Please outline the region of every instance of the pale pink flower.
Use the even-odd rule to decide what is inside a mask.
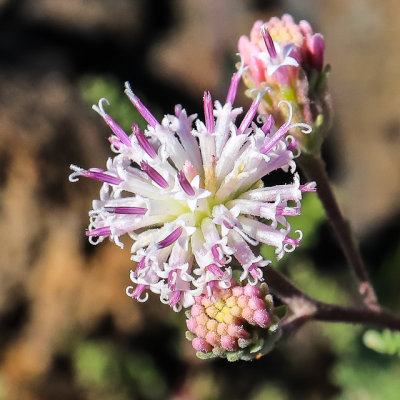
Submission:
[[[232,257],[242,266],[241,279],[254,285],[262,280],[262,268],[269,263],[254,252],[254,245],[266,244],[274,247],[278,259],[299,245],[301,233],[291,236],[291,226],[285,217],[300,214],[302,192],[315,190],[315,184],[300,185],[294,159],[297,143],[290,135],[291,128],[297,127],[308,133],[311,127],[301,123],[292,124],[291,119],[276,129],[270,116],[259,126],[253,121],[263,93],[259,93],[240,124],[236,125],[236,119],[243,109],[233,107],[237,86],[241,77],[242,69],[233,76],[225,103],[215,102],[214,108],[210,93],[204,95],[204,123],[194,115],[189,116],[181,106],[175,106],[175,115],[166,115],[160,123],[142,103],[127,83],[125,93],[149,125],[144,132],[134,123],[132,127],[132,135],[128,135],[104,110],[105,98],[93,107],[103,118],[113,132],[109,140],[116,155],[108,159],[106,169],[84,169],[71,165],[73,172],[69,179],[74,182],[82,176],[103,182],[99,199],[93,201],[93,209],[90,213],[90,224],[86,234],[93,245],[108,237],[122,248],[121,236],[126,234],[133,239],[131,259],[137,263],[137,268],[129,274],[134,286],[127,287],[127,294],[139,301],[146,301],[149,290],[159,295],[162,302],[167,303],[176,311],[192,305],[196,296],[204,295],[211,296],[215,290],[229,288],[232,283]],[[279,168],[293,175],[292,183],[264,188],[261,178]]]

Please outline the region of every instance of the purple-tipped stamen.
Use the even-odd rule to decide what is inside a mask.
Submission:
[[[147,290],[149,286],[147,285],[142,284],[138,284],[134,290],[131,295],[132,298],[139,300],[142,294]]]
[[[120,140],[122,143],[129,147],[131,147],[131,143],[129,138],[125,131],[107,114],[104,115],[104,120],[113,132]]]
[[[92,168],[88,170],[82,170],[82,171],[81,175],[85,177],[89,178],[103,182],[115,185],[119,185],[123,180],[117,177],[115,177],[105,173],[102,169],[94,168]]]
[[[86,236],[90,237],[91,236],[97,236],[95,237],[102,236],[110,236],[111,234],[111,228],[108,226],[104,227],[102,227],[91,230],[89,230],[85,232]]]
[[[187,179],[183,171],[179,171],[177,175],[178,179],[179,182],[182,188],[188,196],[194,196],[195,194],[195,192],[193,188]]]
[[[174,113],[177,118],[179,118],[180,115],[182,111],[182,106],[180,104],[176,104],[178,105],[175,105],[174,109]]]
[[[300,185],[299,190],[300,188],[301,192],[316,192],[317,189],[315,185]]]
[[[222,279],[224,275],[224,273],[220,267],[219,267],[215,264],[211,264],[206,267],[206,268],[216,276],[220,279]]]
[[[268,134],[274,123],[274,119],[272,115],[273,114],[269,115],[264,124],[262,125],[261,130],[266,134]]]
[[[209,133],[213,133],[215,130],[215,124],[213,112],[213,108],[212,99],[211,95],[209,91],[205,91],[204,94],[203,100],[204,108],[205,122],[206,128]]]
[[[248,271],[253,278],[256,279],[263,280],[263,278],[262,274],[259,269],[257,264],[255,263],[254,263],[249,267]]]
[[[170,271],[168,275],[168,284],[169,288],[173,291],[176,289],[177,271],[175,268],[174,270]]]
[[[146,214],[147,210],[147,208],[139,207],[110,207],[106,206],[108,207],[104,207],[104,210],[110,213],[121,214],[129,214],[142,215]]]
[[[156,152],[141,130],[138,125],[134,123],[133,125],[132,123],[132,131],[135,135],[140,145],[147,154],[153,159],[154,159],[158,156]]]
[[[144,257],[142,257],[142,258],[138,264],[134,272],[135,279],[136,278],[137,278],[140,272],[140,271],[144,269],[146,265],[145,260],[146,262],[146,258]]]
[[[159,123],[155,117],[152,114],[143,104],[140,100],[133,92],[128,82],[126,82],[125,85],[125,93],[129,98],[131,102],[139,112],[142,116],[148,123],[148,124],[154,128],[155,126],[159,125]]]
[[[257,113],[258,107],[261,101],[261,96],[259,93],[256,98],[253,101],[248,111],[242,121],[238,129],[236,134],[238,135],[242,134],[246,131],[250,124],[253,120],[256,113]]]
[[[296,247],[298,247],[300,244],[300,239],[296,239],[288,237],[286,237],[283,241],[284,244],[290,245]]]
[[[266,26],[266,24],[265,24],[261,27],[261,31],[266,47],[268,52],[271,58],[273,59],[277,58],[277,54],[275,46],[272,38]]]
[[[224,220],[223,221],[223,225],[228,229],[233,229],[233,225],[231,225],[228,221]]]
[[[156,246],[159,249],[165,248],[169,246],[175,242],[179,238],[183,231],[183,227],[179,227],[176,229],[164,239],[157,243]]]
[[[238,86],[241,79],[241,73],[239,72],[237,72],[232,75],[231,81],[228,92],[226,100],[226,104],[227,103],[233,104],[234,103],[237,92]]]
[[[276,209],[276,215],[289,216],[296,216],[301,214],[300,209],[299,207],[294,208],[279,206]]]
[[[296,149],[298,145],[298,141],[297,140],[293,138],[287,146],[287,150],[292,151]]]
[[[211,251],[215,261],[222,265],[224,265],[226,264],[226,260],[224,258],[222,254],[221,247],[219,244],[216,244],[212,246]]]
[[[161,187],[165,189],[169,186],[167,181],[163,178],[161,174],[159,173],[146,162],[142,160],[141,165],[141,167],[143,171],[147,173],[148,176],[156,183]]]
[[[113,132],[119,139],[122,143],[129,147],[131,147],[131,143],[129,137],[119,125],[104,111],[103,102],[107,103],[109,106],[110,102],[105,98],[103,98],[99,100],[99,104],[97,105],[93,105],[92,108],[94,110],[102,116],[104,120]]]
[[[173,307],[177,304],[178,304],[182,296],[182,292],[180,291],[173,291],[170,298],[169,303],[170,306]]]
[[[260,149],[261,154],[266,154],[284,137],[288,131],[290,127],[289,123],[284,123],[275,133],[272,137],[267,140]]]
[[[111,145],[115,147],[115,149],[120,150],[120,149],[122,145],[121,141],[120,140],[116,138],[111,136],[111,137],[108,138],[108,142],[109,141]]]

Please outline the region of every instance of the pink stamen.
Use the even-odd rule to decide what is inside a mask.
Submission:
[[[182,296],[182,292],[180,291],[173,291],[169,301],[170,306],[173,307],[177,304],[178,304]]]
[[[146,262],[146,258],[144,257],[143,256],[136,268],[134,272],[135,279],[136,278],[138,278],[139,272],[144,269],[146,265],[145,260]]]
[[[152,114],[143,104],[137,96],[132,91],[128,82],[126,82],[125,85],[125,92],[126,94],[129,98],[131,102],[139,112],[142,116],[148,123],[148,124],[154,128],[155,126],[159,125],[159,123],[155,117]]]
[[[147,139],[144,134],[140,129],[138,125],[134,123],[133,125],[132,123],[132,131],[135,135],[140,145],[143,149],[152,159],[156,158],[157,154],[152,146]]]
[[[261,280],[262,279],[262,275],[259,270],[258,265],[255,263],[254,263],[249,267],[248,271],[253,278]]]
[[[178,119],[180,115],[182,110],[182,106],[180,104],[176,104],[178,105],[175,105],[174,110],[175,115]]]
[[[176,288],[177,270],[175,269],[171,271],[170,271],[168,275],[168,285],[171,290],[174,291]]]
[[[273,114],[269,115],[267,119],[261,128],[262,131],[266,134],[267,134],[271,131],[270,130],[274,123],[274,119],[272,115]]]
[[[190,184],[185,175],[183,171],[181,171],[177,173],[178,180],[182,188],[188,196],[194,196],[195,194],[195,192],[193,188]]]
[[[222,279],[224,275],[224,273],[220,267],[219,267],[215,264],[211,264],[206,267],[206,268],[216,276],[220,279]]]
[[[115,185],[116,185],[120,184],[123,180],[117,177],[104,173],[104,170],[96,168],[90,168],[92,169],[82,171],[82,176],[96,180],[103,182],[108,183]]]
[[[228,92],[226,100],[226,103],[230,103],[233,104],[236,96],[239,83],[241,79],[241,73],[237,72],[232,75],[231,81]]]
[[[169,186],[167,181],[163,178],[161,174],[160,174],[146,162],[142,160],[141,165],[141,167],[143,171],[147,173],[149,177],[161,187],[165,189]]]
[[[222,265],[224,265],[226,264],[226,260],[224,258],[221,254],[222,253],[221,248],[219,244],[216,244],[212,246],[211,251],[215,261]]]
[[[104,120],[113,132],[120,140],[122,143],[129,147],[131,147],[131,143],[129,138],[125,131],[107,114],[104,115]]]
[[[300,185],[300,187],[299,187],[302,193],[303,192],[316,192],[317,189],[316,186],[306,185]]]
[[[296,216],[302,214],[300,213],[300,209],[299,207],[293,208],[292,208],[280,206],[276,207],[276,215],[291,216]]]
[[[140,284],[138,284],[132,293],[131,297],[137,299],[139,299],[143,293],[144,291],[148,289],[148,285]]]
[[[104,210],[110,213],[121,214],[129,214],[142,215],[146,214],[147,210],[146,208],[140,207],[104,207]]]
[[[275,46],[272,38],[266,26],[266,24],[265,24],[261,27],[261,31],[266,47],[268,52],[271,58],[273,59],[277,58],[277,54]]]
[[[298,141],[296,139],[292,139],[288,145],[287,146],[287,150],[292,151],[297,148],[298,144]]]
[[[91,230],[86,231],[85,234],[85,235],[89,237],[92,236],[110,236],[111,234],[111,228],[108,226],[104,227],[102,227]]]
[[[262,96],[258,95],[257,96],[253,101],[248,111],[242,121],[238,129],[236,134],[239,135],[244,133],[249,126],[251,122],[252,122],[257,111],[259,105],[261,101],[261,97]]]
[[[283,241],[284,244],[290,245],[296,247],[298,247],[300,244],[300,239],[296,239],[288,237],[286,237]]]
[[[215,288],[216,290],[217,285],[217,281],[211,281],[206,284],[207,289],[207,298],[209,298],[213,295]]]
[[[204,108],[205,122],[206,128],[209,133],[213,133],[215,130],[215,123],[214,119],[213,110],[212,98],[210,92],[206,91],[205,90],[203,100]]]
[[[261,154],[266,154],[283,138],[286,134],[290,127],[289,123],[284,123],[275,133],[272,137],[267,140],[260,149]]]
[[[114,137],[109,137],[108,140],[115,148],[119,150],[121,148],[122,144],[120,140]]]
[[[233,229],[233,227],[228,221],[224,220],[223,221],[224,226],[228,229]]]
[[[176,229],[164,239],[157,243],[157,245],[156,245],[158,249],[165,248],[171,245],[172,244],[179,238],[183,231],[183,227],[179,227]]]

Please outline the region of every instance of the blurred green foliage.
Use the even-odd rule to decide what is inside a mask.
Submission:
[[[142,351],[127,352],[120,349],[116,346],[109,342],[101,341],[85,341],[76,346],[74,357],[74,362],[77,379],[81,386],[88,390],[94,389],[102,394],[106,394],[109,399],[121,400],[138,398],[155,399],[165,398],[167,391],[167,385],[157,368],[154,361],[150,355]]]
[[[147,123],[136,109],[130,102],[128,98],[124,93],[123,85],[119,83],[116,79],[110,76],[107,77],[91,75],[85,75],[80,82],[80,86],[83,100],[89,105],[97,104],[101,98],[105,98],[109,101],[110,105],[104,104],[105,111],[124,129],[127,134],[131,134],[131,126],[133,122],[137,123],[142,130],[146,129]],[[162,116],[157,107],[146,101],[145,97],[140,94],[140,99],[153,114],[157,118],[161,119]]]

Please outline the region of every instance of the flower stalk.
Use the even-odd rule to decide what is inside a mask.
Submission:
[[[352,233],[349,222],[345,219],[341,211],[328,179],[324,162],[322,158],[304,154],[299,162],[302,169],[308,178],[313,180],[317,183],[318,191],[318,195],[325,209],[326,213],[349,265],[358,283],[358,292],[365,306],[372,310],[379,310],[379,307],[376,295],[369,278],[367,271],[360,253],[359,247]]]

